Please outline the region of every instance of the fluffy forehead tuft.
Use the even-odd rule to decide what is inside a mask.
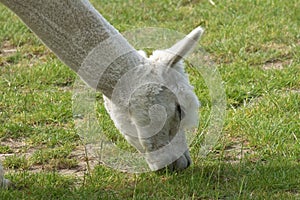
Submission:
[[[148,58],[146,52],[139,50],[138,53],[143,56],[143,57],[148,59],[149,61],[157,63],[161,65],[165,65],[167,67],[171,59],[172,60],[174,58],[175,54],[170,52],[167,50],[157,50],[153,51],[152,56],[151,54]],[[180,61],[176,63],[171,66],[169,67],[171,67],[180,73],[187,79],[188,76],[187,75],[184,71],[184,67],[183,60],[180,60]]]

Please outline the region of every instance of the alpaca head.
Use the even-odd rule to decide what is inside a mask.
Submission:
[[[167,166],[171,170],[181,170],[186,168],[191,164],[191,160],[185,135],[185,130],[192,127],[197,126],[198,118],[198,111],[199,103],[191,85],[189,83],[188,76],[184,72],[184,65],[182,60],[193,48],[197,44],[202,32],[202,28],[197,28],[184,38],[169,49],[153,51],[153,55],[147,58],[145,52],[140,52],[146,59],[145,63],[135,68],[129,72],[127,77],[119,82],[121,94],[112,97],[118,101],[111,102],[106,98],[106,106],[117,127],[125,137],[127,141],[143,154],[151,170],[158,170]],[[117,102],[128,102],[124,110]],[[126,101],[123,97],[128,96]]]

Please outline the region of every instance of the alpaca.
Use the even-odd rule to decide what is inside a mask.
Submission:
[[[183,59],[196,45],[202,33],[202,29],[199,27],[169,49],[155,51],[148,59],[145,54],[134,49],[118,31],[105,20],[87,0],[54,0],[50,1],[46,0],[0,0],[6,6],[11,10],[40,38],[42,42],[56,54],[58,58],[79,75],[84,82],[92,88],[102,92],[104,96],[106,109],[116,125],[127,141],[143,154],[151,170],[157,170],[167,167],[171,170],[182,170],[188,167],[192,162],[189,153],[184,130],[197,125],[199,103],[187,76],[184,72]],[[0,163],[0,187],[7,187],[11,182],[3,177],[3,170]]]

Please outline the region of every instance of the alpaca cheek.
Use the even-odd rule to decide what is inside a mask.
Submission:
[[[140,139],[139,139],[141,144],[144,149],[145,152],[152,152],[155,148],[153,142],[150,142],[152,141],[148,138],[144,139],[144,138]]]

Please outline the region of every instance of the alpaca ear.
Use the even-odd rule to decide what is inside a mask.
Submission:
[[[188,53],[192,51],[197,44],[201,36],[204,31],[201,27],[198,27],[192,31],[186,36],[185,37],[170,48],[165,50],[166,51],[171,55],[168,62],[168,66],[173,66],[177,63],[183,58],[187,56]]]

